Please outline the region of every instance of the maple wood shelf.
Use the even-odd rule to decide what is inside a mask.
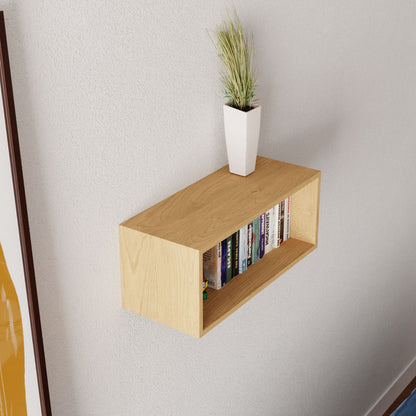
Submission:
[[[317,247],[320,186],[320,171],[258,156],[256,171],[247,177],[242,177],[229,173],[226,166],[130,219],[120,225],[120,239],[122,302],[123,307],[137,313],[196,337],[201,337]],[[202,300],[203,253],[289,196],[291,196],[291,238],[249,267],[247,271],[235,277],[225,286],[219,290],[208,289],[208,299]]]

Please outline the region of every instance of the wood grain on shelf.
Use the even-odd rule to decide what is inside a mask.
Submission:
[[[306,242],[290,238],[278,248],[273,250],[256,263],[249,268],[246,272],[233,278],[228,284],[219,290],[208,289],[208,298],[204,301],[203,308],[203,324],[204,322],[203,334],[205,334],[232,313],[267,286],[275,280],[283,273],[316,248],[316,245]]]
[[[320,174],[319,171],[258,156],[256,171],[247,177],[243,177],[229,173],[227,166],[202,179],[123,223],[124,227],[142,232],[204,252],[287,197],[318,178]]]
[[[319,208],[320,190],[320,176],[301,189],[293,194],[291,199],[290,230],[291,235],[293,238],[308,242],[313,244],[317,244],[318,232]]]
[[[202,329],[202,289],[202,260],[200,252],[159,238],[120,226],[120,243],[122,290],[122,306],[127,309],[196,337],[200,337]]]
[[[122,300],[123,307],[198,338],[205,334],[314,249],[317,243],[320,189],[320,171],[260,157],[258,157],[256,171],[247,177],[230,174],[226,166],[120,225],[120,237]],[[203,253],[284,199],[292,195],[291,216],[291,238],[222,288],[217,291],[209,289],[208,300],[202,301]]]

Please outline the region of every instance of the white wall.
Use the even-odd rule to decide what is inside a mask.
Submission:
[[[242,20],[255,34],[260,87],[258,97],[264,108],[259,154],[322,170],[320,247],[200,341],[121,309],[117,224],[226,164],[221,112],[222,98],[217,74],[219,65],[204,28],[214,28],[223,16],[225,3],[221,1],[48,1],[0,1],[6,17],[13,78],[53,411],[60,415],[216,415],[361,416],[416,354],[416,268],[415,264],[416,198],[416,99],[416,6],[413,0],[236,1]]]

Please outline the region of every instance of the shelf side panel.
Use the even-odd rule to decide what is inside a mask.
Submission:
[[[291,208],[290,229],[291,237],[317,245],[318,235],[319,200],[320,196],[320,175],[307,185],[292,195],[291,200]]]
[[[122,304],[124,308],[196,337],[201,337],[201,308],[202,296],[200,274],[200,253],[196,250],[167,241],[156,237],[120,226],[120,247],[122,294]]]

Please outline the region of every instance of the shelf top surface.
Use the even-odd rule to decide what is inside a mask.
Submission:
[[[148,234],[204,252],[289,196],[320,176],[320,171],[262,157],[257,157],[256,171],[246,177],[239,176],[229,173],[227,165],[121,224],[122,226]]]

